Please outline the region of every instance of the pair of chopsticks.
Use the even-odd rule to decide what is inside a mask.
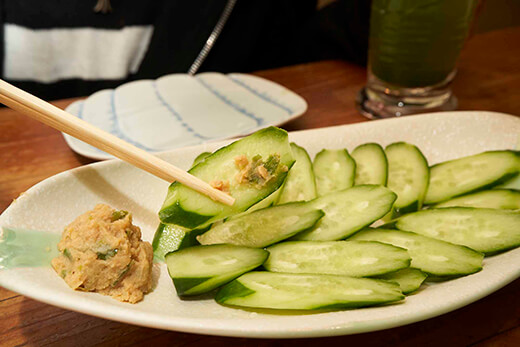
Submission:
[[[214,188],[204,181],[147,152],[128,143],[76,117],[55,106],[0,79],[0,102],[11,108],[62,132],[66,133],[135,166],[169,182],[177,181],[215,200],[228,205],[233,205],[235,199],[227,194]]]

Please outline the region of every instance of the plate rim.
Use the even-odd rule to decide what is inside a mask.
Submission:
[[[232,75],[241,75],[249,78],[253,77],[269,84],[275,85],[291,93],[294,98],[301,102],[303,107],[282,120],[257,127],[251,130],[245,130],[229,136],[217,137],[211,139],[189,147],[197,146],[206,143],[211,143],[240,137],[248,135],[266,126],[281,126],[298,118],[305,114],[308,109],[308,103],[303,97],[291,89],[277,82],[253,74],[247,73],[232,72],[230,73],[222,73],[210,71],[199,73],[202,74],[206,74],[217,73],[225,76]],[[81,141],[63,132],[61,132],[68,146],[76,153],[87,158],[98,160],[110,160],[115,158],[111,155],[101,152],[98,153],[85,150],[78,146],[76,141]],[[109,89],[102,89],[84,98],[74,101],[65,108],[65,111],[70,113],[70,108],[83,103],[91,96],[99,92],[107,90],[115,90],[123,85],[151,79],[144,79],[142,80],[130,81],[115,88]],[[166,152],[185,147],[178,147],[164,151],[152,152],[155,154]],[[188,75],[181,73],[175,73],[159,77],[160,78],[172,75]]]
[[[44,292],[31,292],[28,288],[13,286],[0,281],[0,285],[7,289],[36,300],[55,306],[69,310],[130,324],[162,329],[209,335],[237,337],[266,338],[296,338],[347,335],[392,328],[439,316],[470,304],[504,287],[520,277],[520,266],[506,278],[493,283],[484,290],[476,291],[474,295],[469,295],[457,301],[453,306],[441,306],[436,309],[403,316],[389,321],[387,317],[374,320],[364,321],[358,326],[351,326],[349,322],[324,329],[312,330],[273,330],[269,331],[263,330],[244,331],[236,327],[229,327],[213,326],[214,321],[210,319],[203,319],[190,317],[186,318],[177,318],[173,327],[170,321],[161,325],[152,314],[152,319],[142,319],[138,322],[123,313],[127,310],[106,311],[98,310],[96,305],[92,308],[87,305],[80,308],[74,305],[73,300],[62,302],[46,298]],[[112,159],[82,166],[56,174],[36,184],[27,190],[28,193],[39,188],[52,179],[78,171],[110,165],[121,161],[117,159]],[[482,114],[495,117],[501,117],[514,120],[520,123],[519,117],[502,113],[483,111],[457,111],[442,115],[448,117],[463,114],[471,115]],[[317,130],[326,131],[331,128],[354,127],[368,122],[357,123],[320,128],[308,129],[291,132],[291,134],[300,134]],[[440,112],[406,117],[381,120],[376,122],[399,122],[420,117],[438,116],[446,112]],[[162,152],[158,155],[164,155],[204,146],[203,144],[185,147]],[[12,208],[12,203],[0,214],[0,225]],[[212,144],[214,146],[222,146],[232,141],[231,139]],[[147,315],[145,311],[138,314]],[[132,311],[130,305],[128,310]]]

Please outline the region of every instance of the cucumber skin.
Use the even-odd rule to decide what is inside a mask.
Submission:
[[[176,289],[177,295],[180,297],[186,297],[204,294],[222,286],[232,281],[242,275],[259,267],[266,261],[269,256],[269,252],[262,250],[264,252],[263,259],[253,266],[249,266],[248,268],[244,268],[243,271],[220,276],[225,278],[205,288],[196,288],[201,284],[218,276],[210,277],[172,277],[168,266],[168,273]],[[220,246],[222,245],[201,245],[197,247],[211,247]],[[165,257],[169,254],[175,253],[176,251],[167,253]]]
[[[220,304],[224,304],[229,299],[239,297],[245,297],[255,293],[255,291],[250,289],[235,279],[226,285],[221,288],[217,293],[215,297],[215,301]]]
[[[211,279],[211,277],[201,277],[199,278],[178,278],[172,279],[172,281],[176,290],[177,295],[180,297],[204,294],[204,292],[196,292],[192,294],[189,291],[195,288],[199,285]]]
[[[257,292],[240,283],[240,276],[229,283],[219,289],[215,297],[216,302],[222,305],[234,307],[244,307],[264,309],[264,308],[276,310],[290,311],[301,310],[334,310],[356,308],[379,305],[397,302],[405,298],[400,289],[399,285],[395,282],[378,279],[364,279],[380,282],[394,287],[401,295],[397,296],[393,299],[375,302],[373,301],[362,301],[315,306],[303,308],[280,308],[266,307],[244,306],[231,304],[227,304],[226,301],[239,297],[246,297]],[[279,275],[310,276],[323,276],[346,277],[348,276],[325,275],[284,274],[280,273]],[[248,274],[263,273],[261,272],[251,272]],[[357,280],[364,280],[361,278]]]
[[[194,246],[199,245],[198,241],[196,239],[197,236],[205,232],[208,228],[199,229],[191,230],[187,229],[185,232],[185,235],[179,243],[177,243],[177,248],[169,250],[163,254],[158,252],[160,245],[162,241],[162,237],[165,229],[167,225],[163,223],[160,223],[156,231],[152,242],[152,246],[154,251],[154,255],[156,259],[163,261],[164,257],[167,253],[186,248]]]
[[[312,183],[314,192],[314,196],[310,199],[305,200],[303,201],[308,201],[313,199],[317,197],[317,192],[316,181],[312,162],[308,153],[303,147],[299,146],[293,142],[290,144],[291,148],[295,147],[294,148],[305,156],[307,161],[310,166],[310,174],[312,178]],[[285,196],[287,196],[285,191],[287,181],[290,180],[291,172],[289,171],[288,175],[284,183],[281,188],[277,198],[274,204],[277,205],[297,201],[295,200],[290,200]]]
[[[191,229],[195,228],[209,221],[213,216],[204,215],[193,212],[185,211],[180,205],[179,201],[176,201],[175,203],[165,208],[162,208],[159,212],[159,218],[162,223],[169,224],[176,224],[176,222],[180,221],[184,222],[182,226]],[[175,182],[169,187],[174,190],[176,185],[181,183]]]
[[[412,268],[406,268],[408,269],[397,270],[396,272],[382,275],[375,277],[377,279],[381,279],[389,281],[394,282],[400,285],[403,294],[408,295],[413,293],[417,291],[425,280],[430,276],[420,270]],[[413,273],[421,278],[420,282],[418,286],[410,287],[404,287],[400,284],[398,280],[395,280],[391,277],[402,275],[403,272],[408,272],[406,273],[412,272],[412,276],[414,276]]]
[[[211,156],[211,152],[202,152],[195,158],[193,163],[192,166],[192,167],[195,166],[206,159],[210,154]]]
[[[520,173],[506,181],[501,183],[493,188],[506,189],[510,189],[519,191],[520,189]]]
[[[475,189],[460,194],[454,195],[440,201],[431,202],[429,201],[425,201],[425,205],[433,205],[442,203],[446,201],[466,195],[475,193],[487,190],[492,189],[501,185],[518,176],[518,173],[511,173],[503,176],[497,180],[493,182]]]
[[[262,200],[278,189],[284,182],[288,172],[278,172],[276,180],[271,184],[270,189],[265,191],[257,197],[256,201],[251,201],[247,206],[243,206],[239,209],[231,210],[225,215],[220,212],[215,215],[206,215],[186,210],[182,206],[178,197],[174,202],[167,205],[166,204],[170,198],[170,193],[175,192],[176,188],[183,185],[178,182],[173,182],[168,189],[168,193],[164,203],[159,212],[159,217],[162,222],[168,224],[176,224],[191,229],[222,219],[230,215],[241,212],[252,206],[256,203]],[[219,149],[207,157],[188,171],[196,176],[196,171],[204,167],[213,156],[217,157],[221,154],[233,150],[242,139],[241,139]],[[244,139],[254,136],[259,137],[268,132],[274,138],[279,138],[283,142],[287,142],[287,146],[289,146],[287,131],[274,127],[269,127],[258,131]],[[288,162],[283,162],[289,170],[295,162],[292,156]],[[212,201],[216,204],[222,206],[224,209],[228,206]],[[190,190],[194,194],[201,194],[194,191]]]
[[[394,231],[416,237],[422,238],[431,239],[435,241],[447,243],[453,246],[455,246],[467,251],[468,252],[481,257],[480,261],[480,265],[476,267],[470,272],[459,272],[461,271],[440,274],[431,272],[419,267],[418,264],[414,264],[414,259],[413,254],[410,254],[412,260],[411,267],[417,266],[417,269],[424,273],[428,275],[428,278],[433,277],[439,278],[450,279],[468,275],[478,272],[482,270],[482,259],[484,258],[484,254],[464,245],[455,244],[450,242],[437,239],[424,235],[409,231],[402,230],[396,229],[394,230],[384,226],[382,226],[378,228],[368,228],[357,233],[352,236],[349,240],[359,240],[376,241],[384,243],[388,243],[387,242],[372,238],[363,238],[365,232],[370,233],[371,230],[379,232]],[[397,247],[405,247],[394,245]],[[388,242],[389,245],[393,243]]]
[[[357,161],[356,161],[354,153],[357,151],[355,150],[361,149],[361,150],[366,147],[372,147],[376,146],[381,152],[385,165],[385,177],[384,182],[381,183],[381,185],[387,186],[388,176],[388,161],[384,150],[381,145],[380,145],[376,143],[366,143],[358,146],[352,151],[351,156],[354,160],[356,163],[356,171],[357,169]],[[355,185],[360,185],[362,184],[358,183],[355,179]],[[369,183],[361,183],[364,184],[371,184]]]
[[[477,252],[482,253],[486,256],[489,256],[497,254],[516,248],[520,246],[520,240],[518,243],[512,244],[507,247],[495,248],[486,250],[473,248],[467,245],[459,244],[458,245],[468,248]],[[469,207],[445,207],[447,208],[432,209],[428,209],[416,212],[415,214],[420,214],[428,213],[436,211],[444,211],[448,210],[457,211],[471,211],[486,210],[493,211],[493,209],[485,209]],[[404,231],[410,231],[404,228],[405,227],[399,223],[402,223],[402,219],[414,214],[410,214],[411,215],[404,216],[396,220],[394,224],[397,229]],[[496,210],[507,214],[520,215],[520,213],[512,211],[504,210]],[[416,233],[432,238],[431,236],[427,235],[414,231],[412,232]],[[441,239],[438,239],[447,242],[456,244],[455,242]]]
[[[329,194],[338,194],[346,191],[352,189],[359,189],[374,188],[381,187],[386,190],[390,193],[389,197],[392,200],[388,211],[383,214],[379,214],[375,219],[368,223],[359,226],[354,229],[344,233],[341,236],[330,238],[329,237],[325,238],[320,237],[316,238],[314,234],[312,234],[314,228],[307,231],[303,231],[292,238],[291,240],[298,241],[333,241],[345,239],[347,238],[356,232],[363,229],[384,216],[391,211],[392,205],[395,201],[397,199],[397,195],[389,189],[385,187],[376,185],[359,185],[337,192]],[[320,199],[324,199],[328,196],[322,196],[308,202],[308,203],[312,204],[320,201]],[[325,213],[324,219],[327,218],[326,211],[324,211]]]
[[[306,216],[312,214],[315,219],[314,223],[309,226],[286,235],[284,238],[273,241],[267,244],[255,245],[250,244],[246,245],[241,243],[234,243],[228,240],[224,243],[232,244],[238,246],[254,248],[259,248],[266,247],[284,240],[304,232],[313,228],[325,215],[324,211],[310,207],[309,207],[308,211],[302,215]],[[304,202],[294,202],[285,204],[277,205],[270,208],[286,207],[292,205],[300,205],[307,204]],[[201,244],[206,245],[217,244],[219,243],[207,243],[206,242],[203,232],[200,237],[197,238]],[[250,214],[242,214],[236,218],[232,218],[228,221],[232,222],[239,218],[244,217],[250,217]],[[250,213],[258,213],[269,208],[263,208],[265,209],[258,210]],[[210,228],[207,232],[211,232]]]
[[[454,198],[432,206],[435,209],[447,207],[465,207],[484,208],[507,209],[513,210],[520,209],[520,191],[513,189],[491,189],[469,194],[462,195]],[[495,204],[494,206],[488,205],[488,206],[469,204],[464,199],[472,198],[471,195],[482,194],[484,193],[495,194],[510,195],[507,201],[501,201],[504,203],[500,205]],[[510,202],[514,200],[517,199],[516,205]],[[462,201],[462,204],[458,204],[457,201]]]
[[[391,211],[390,218],[391,219],[397,218],[403,215],[408,213],[417,211],[421,209],[428,190],[430,177],[431,168],[428,165],[427,159],[417,146],[402,141],[388,145],[385,150],[385,155],[389,147],[398,145],[402,145],[413,146],[417,151],[420,157],[423,161],[427,170],[428,177],[426,178],[427,182],[424,191],[417,201],[416,200],[407,205],[398,207],[394,205]],[[390,165],[387,155],[388,168],[387,183],[388,187],[388,181],[390,169],[389,170]]]
[[[411,263],[411,259],[406,249],[401,247],[377,241],[349,241],[290,241],[276,244],[269,247],[266,250],[271,253],[268,259],[264,262],[263,266],[267,271],[274,272],[304,274],[319,274],[340,275],[352,277],[373,277],[404,269],[409,267]],[[305,246],[306,243],[309,247],[313,244],[317,246],[320,245],[332,245],[332,243],[337,243],[341,246],[342,242],[347,247],[354,244],[358,244],[362,247],[371,244],[381,247],[390,249],[393,248],[407,257],[406,259],[400,259],[401,263],[398,268],[397,266],[390,270],[379,270],[379,272],[363,273],[353,274],[352,272],[348,273],[348,271],[342,273],[336,272],[325,272],[322,267],[319,272],[306,271],[308,272],[288,270],[287,268],[283,269],[279,269],[279,265],[277,265],[278,259],[275,259],[275,267],[271,264],[273,257],[278,258],[280,251],[272,250],[281,247],[289,247],[289,250],[285,249],[284,252],[288,252],[292,251],[290,247],[295,246],[299,244]]]
[[[327,149],[323,149],[317,153],[314,159],[313,164],[317,197],[323,196],[329,194],[346,189],[353,187],[355,182],[355,178],[356,164],[355,160],[349,154],[347,149],[331,150]],[[344,151],[346,159],[348,164],[352,167],[351,172],[347,173],[351,175],[350,180],[345,187],[337,188],[336,186],[334,190],[327,191],[323,191],[323,188],[320,189],[320,184],[317,183],[320,178],[320,173],[316,174],[316,160],[320,158],[320,157],[329,151]]]
[[[494,181],[480,187],[467,191],[457,194],[452,195],[440,200],[430,201],[426,200],[426,195],[424,203],[426,205],[431,205],[441,203],[454,198],[469,194],[478,192],[496,187],[508,182],[509,181],[520,175],[520,151],[514,150],[497,150],[495,151],[487,151],[480,153],[474,155],[478,155],[486,153],[505,152],[509,152],[515,154],[516,158],[519,163],[517,170],[518,171],[507,173],[501,177]],[[435,167],[461,159],[466,158],[466,157],[450,160],[432,165],[430,168],[430,173]],[[431,180],[431,174],[430,177]]]

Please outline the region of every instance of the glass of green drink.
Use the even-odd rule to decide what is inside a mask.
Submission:
[[[449,86],[455,75],[455,65],[467,35],[479,0],[372,0],[369,47],[368,78],[366,87],[361,90],[356,101],[359,110],[368,118],[386,118],[424,112],[454,110],[458,104]]]

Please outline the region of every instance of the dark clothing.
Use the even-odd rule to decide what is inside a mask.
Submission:
[[[153,79],[169,73],[186,73],[204,45],[220,16],[227,0],[192,0],[186,1],[164,0],[111,0],[113,12],[106,14],[94,13],[93,8],[97,0],[0,0],[1,40],[15,40],[26,35],[37,41],[39,37],[56,45],[60,37],[78,37],[77,46],[94,39],[104,42],[104,35],[111,32],[117,32],[127,28],[141,28],[142,34],[128,33],[136,45],[131,49],[114,45],[114,52],[110,49],[92,54],[86,58],[69,52],[77,48],[71,44],[65,53],[77,58],[66,62],[70,67],[52,77],[53,70],[45,72],[47,77],[24,74],[23,64],[48,64],[44,61],[19,61],[5,50],[21,46],[15,42],[1,46],[0,58],[3,68],[2,77],[14,84],[45,99],[54,99],[88,95],[103,88],[113,88],[125,82],[138,79]],[[316,0],[238,0],[222,32],[199,71],[246,72],[330,58],[343,58],[358,63],[364,63],[366,58],[368,25],[369,1],[339,1],[320,11],[316,11]],[[129,60],[120,62],[130,66],[143,41],[145,45],[143,56],[135,61],[135,67],[116,76],[106,72],[113,65],[87,68],[79,66],[75,71],[74,64],[85,65],[84,59],[103,61],[103,55],[114,55],[114,59],[107,59],[111,65],[117,57],[125,57]],[[92,29],[77,36],[60,33],[57,37],[48,30],[57,28],[72,31],[83,28]],[[50,50],[45,56],[61,54],[59,50]],[[148,38],[146,28],[154,29]],[[56,70],[61,71],[61,67],[57,65]]]

